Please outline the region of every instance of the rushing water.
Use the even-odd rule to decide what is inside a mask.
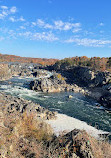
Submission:
[[[70,92],[52,93],[46,94],[48,93],[40,93],[29,90],[28,83],[34,78],[24,78],[14,77],[8,81],[0,82],[0,90],[12,95],[22,97],[26,99],[31,100],[36,103],[39,103],[40,105],[45,107],[49,109],[50,110],[58,111],[59,113],[63,113],[69,116],[71,116],[80,120],[84,121],[93,126],[96,126],[97,128],[102,130],[111,132],[111,114],[106,113],[101,107],[101,109],[96,106],[96,101],[88,97],[82,95],[82,94]],[[67,97],[70,95],[74,96],[70,99]]]

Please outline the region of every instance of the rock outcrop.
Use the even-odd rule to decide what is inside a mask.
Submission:
[[[50,146],[51,150],[58,152],[58,154],[66,158],[97,158],[103,158],[105,157],[105,153],[108,157],[108,154],[106,154],[106,150],[107,150],[104,143],[103,144],[87,134],[85,131],[82,131],[75,129],[74,130],[62,136],[60,136],[51,142]],[[110,154],[109,155],[110,157]]]
[[[47,124],[44,121],[44,119],[49,119],[53,117],[53,119],[55,118],[53,112],[48,112],[50,111],[46,110],[38,105],[20,98],[12,97],[12,96],[1,93],[0,96],[0,151],[0,156],[5,158],[7,157],[14,158],[18,157],[37,158],[35,157],[44,158],[48,158],[52,157],[57,158],[57,157],[72,158],[110,158],[111,156],[111,145],[104,141],[104,142],[100,140],[99,141],[94,138],[86,133],[85,131],[81,131],[76,129],[66,134],[65,133],[56,137],[53,132],[52,128]]]
[[[10,95],[7,95],[3,93],[1,93],[0,96],[0,103],[3,105],[4,111],[10,114],[11,113],[15,113],[17,112],[23,114],[25,112],[30,113],[34,113],[36,117],[39,117],[45,119],[55,119],[56,117],[56,112],[52,112],[44,108],[37,104],[27,100],[25,100],[21,98],[14,97]]]
[[[46,68],[50,70],[56,70],[54,71],[58,72],[62,74],[62,76],[66,78],[66,83],[72,85],[77,85],[78,88],[83,90],[76,91],[82,93],[91,97],[95,99],[99,102],[105,107],[107,108],[111,108],[111,73],[107,71],[102,72],[98,71],[95,71],[91,69],[90,68],[77,66],[69,67],[66,69],[57,69],[57,68],[53,66],[50,66]],[[82,88],[83,87],[85,88]]]
[[[28,77],[38,77],[43,76],[43,78],[46,74],[46,71],[38,68],[41,66],[37,64],[33,64],[21,63],[12,63],[10,64],[9,62],[8,66],[12,75],[12,76],[19,75],[17,76]]]
[[[62,89],[65,89],[66,82],[65,81],[58,78],[56,77],[58,76],[54,75],[49,78],[43,78],[32,81],[31,80],[30,86],[32,90],[40,91],[45,92],[59,92],[64,90]]]
[[[80,92],[84,94],[85,90],[84,92],[84,89],[79,87],[75,84],[71,85],[66,83],[65,79],[59,74],[58,73],[54,73],[51,77],[47,78],[35,79],[37,80],[31,81],[30,86],[31,89],[36,91],[49,92],[54,92],[69,91]]]

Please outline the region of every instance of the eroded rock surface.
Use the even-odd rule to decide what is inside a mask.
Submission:
[[[37,104],[27,100],[25,100],[21,98],[14,97],[10,95],[8,95],[1,93],[0,96],[0,102],[2,110],[3,111],[10,113],[8,114],[17,112],[23,114],[25,112],[30,113],[34,113],[36,117],[40,117],[44,119],[55,119],[56,117],[56,112],[52,112],[44,108]]]

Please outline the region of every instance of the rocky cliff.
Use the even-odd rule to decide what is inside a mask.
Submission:
[[[56,92],[67,91],[71,91],[84,93],[84,89],[83,89],[79,87],[75,84],[71,85],[66,83],[65,78],[63,78],[60,74],[56,73],[52,73],[54,74],[50,77],[48,78],[43,78],[37,79],[33,81],[31,81],[30,86],[31,89],[36,91],[49,92]]]
[[[59,69],[54,66],[51,66],[46,68],[46,69],[51,70],[55,70],[57,72],[61,73],[62,76],[66,78],[66,83],[74,85],[75,84],[79,87],[85,87],[81,89],[87,89],[87,91],[84,91],[83,95],[84,94],[88,95],[92,97],[98,101],[104,106],[110,108],[111,108],[111,73],[107,71],[102,72],[100,71],[95,71],[91,69],[90,68],[77,66],[69,67],[65,69]]]

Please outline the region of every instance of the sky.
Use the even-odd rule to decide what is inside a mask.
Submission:
[[[92,57],[96,56],[103,57],[111,57],[111,0],[0,0],[0,53],[5,54],[10,54],[27,57],[46,58],[56,58],[60,59],[68,57],[81,56],[85,56]]]

